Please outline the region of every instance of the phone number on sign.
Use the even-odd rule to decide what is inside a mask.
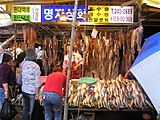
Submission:
[[[111,13],[113,14],[117,14],[118,16],[118,14],[122,15],[125,14],[123,15],[129,14],[127,15],[132,14],[133,14],[133,9],[131,8],[123,8],[125,9],[121,8],[111,8]]]
[[[110,22],[114,22],[125,23],[125,22],[128,23],[126,22],[130,23],[133,22],[133,18],[130,16],[112,16],[110,20],[112,21]]]

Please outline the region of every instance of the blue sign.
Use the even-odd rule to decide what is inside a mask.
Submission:
[[[58,21],[61,19],[59,18],[61,15],[65,15],[69,17],[68,18],[66,22],[71,22],[73,20],[74,10],[74,6],[71,5],[67,6],[57,6],[53,5],[55,6],[51,5],[42,5],[41,12],[42,10],[41,15],[42,13],[41,18],[41,22],[53,22]],[[88,10],[88,7],[82,6],[78,6],[77,13],[77,20],[80,22],[87,22],[84,17]]]

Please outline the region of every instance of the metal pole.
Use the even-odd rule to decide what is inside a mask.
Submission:
[[[14,60],[16,60],[16,47],[17,42],[16,38],[17,40],[16,36],[17,32],[17,27],[15,23],[14,27],[15,31],[13,32],[15,32],[14,43]]]
[[[86,46],[84,46],[84,40],[83,42],[83,47],[82,45],[83,49],[82,47],[83,51],[82,49],[83,55],[83,61],[85,61],[86,55],[87,54],[86,51]],[[85,22],[87,22],[87,15],[88,17],[87,13],[88,1],[89,0],[85,0],[85,7],[86,11],[85,18]],[[84,77],[84,65],[86,64],[82,64],[82,77]],[[86,28],[87,30],[86,26],[85,24],[84,29],[85,35],[86,33]]]
[[[72,54],[73,50],[74,38],[74,34],[76,23],[77,8],[78,6],[78,0],[75,0],[74,10],[74,14],[73,18],[72,27],[71,37],[70,44],[69,57],[69,61],[67,74],[67,78],[66,89],[65,98],[64,111],[63,120],[67,120],[68,118],[68,100],[67,102],[69,88],[70,74],[71,70],[71,66]]]
[[[137,5],[138,3],[138,18],[139,26],[142,26],[142,19],[141,21],[142,17],[141,19],[142,15],[142,1],[138,1]]]
[[[5,41],[0,45],[3,49],[5,46],[6,45],[11,41],[14,39],[15,39],[16,35],[17,34],[13,35]]]

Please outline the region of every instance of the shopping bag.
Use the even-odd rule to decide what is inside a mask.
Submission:
[[[11,103],[12,102],[7,99],[6,98],[3,104],[2,109],[0,113],[0,119],[5,120],[11,120],[13,116],[13,107]]]
[[[43,106],[41,106],[39,101],[37,100],[35,100],[33,111],[31,116],[31,120],[44,120],[44,111]]]

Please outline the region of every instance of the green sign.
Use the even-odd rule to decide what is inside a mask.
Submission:
[[[21,23],[26,22],[41,22],[41,5],[13,5],[12,8],[12,12],[11,17],[12,21],[19,22],[23,22]]]
[[[11,19],[14,21],[31,21],[31,16],[29,15],[24,15],[26,14],[22,15],[12,15]]]

